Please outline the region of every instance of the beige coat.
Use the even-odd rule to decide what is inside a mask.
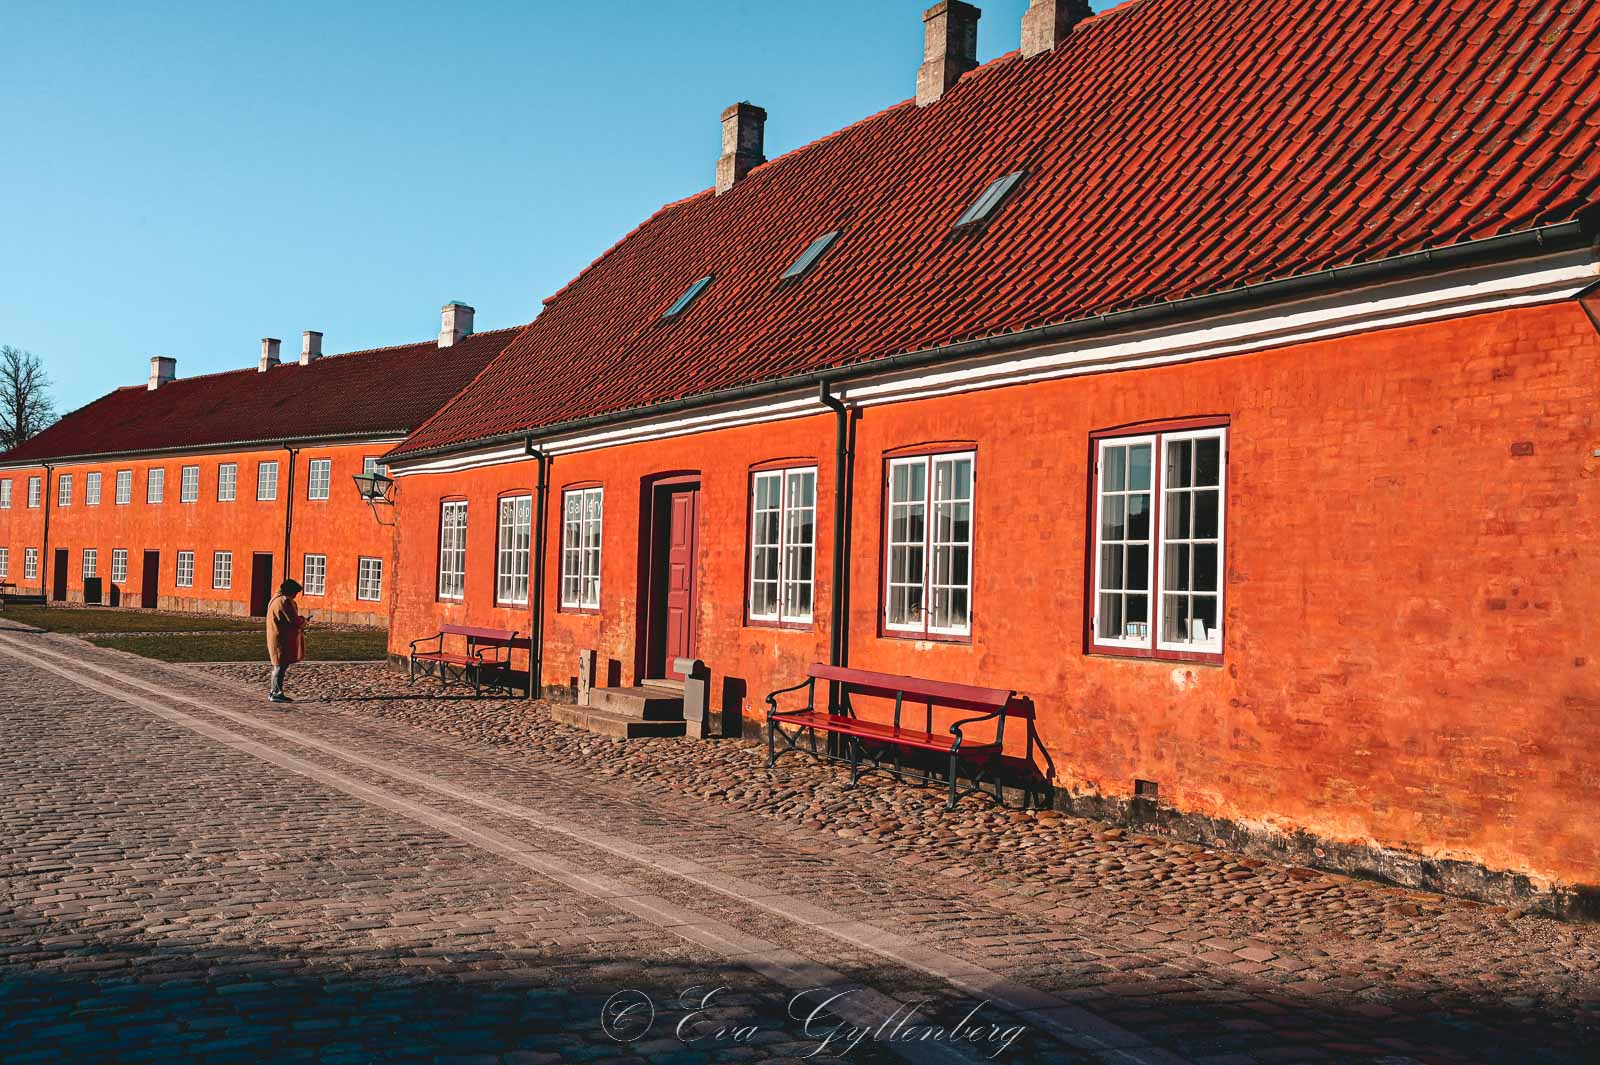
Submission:
[[[304,659],[304,628],[307,621],[300,616],[296,604],[283,595],[277,595],[270,601],[267,612],[267,642],[270,659],[274,666],[285,666],[294,664]]]

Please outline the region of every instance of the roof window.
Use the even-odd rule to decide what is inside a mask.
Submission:
[[[799,277],[806,273],[827,250],[840,235],[841,231],[835,230],[816,238],[782,274],[780,279],[785,280]]]
[[[988,220],[1025,175],[1025,171],[1017,171],[997,179],[991,183],[979,197],[955,223],[956,228],[975,225]]]
[[[706,289],[713,279],[713,275],[706,275],[693,283],[662,315],[663,320],[669,320],[681,314]]]

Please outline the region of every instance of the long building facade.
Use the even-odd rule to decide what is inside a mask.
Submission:
[[[1511,2],[1424,10],[1375,0],[1141,0],[1093,17],[1080,4],[1034,0],[1017,53],[976,65],[976,8],[951,0],[926,11],[916,98],[769,163],[758,106],[728,108],[715,188],[662,209],[566,287],[464,392],[386,456],[400,496],[391,650],[454,621],[531,633],[533,688],[562,698],[593,650],[601,685],[670,679],[679,656],[709,667],[712,705],[729,727],[759,728],[767,695],[822,662],[1014,689],[1034,719],[1007,750],[1016,779],[1043,783],[1058,803],[1468,894],[1579,905],[1600,885],[1600,830],[1573,813],[1600,799],[1600,690],[1595,623],[1600,329],[1595,93],[1600,91],[1600,9],[1568,8],[1546,20]]]
[[[517,331],[471,333],[472,308],[453,303],[444,309],[440,339],[413,345],[323,356],[320,333],[304,334],[299,361],[284,362],[278,340],[264,340],[258,367],[185,379],[177,376],[174,359],[153,357],[147,383],[123,388],[67,415],[43,433],[0,458],[0,578],[17,593],[57,602],[260,616],[285,576],[305,585],[304,607],[327,621],[386,626],[395,572],[393,507],[363,500],[352,478],[382,468],[382,455],[475,376]]]

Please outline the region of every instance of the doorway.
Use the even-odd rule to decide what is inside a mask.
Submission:
[[[695,657],[697,649],[697,581],[699,493],[699,480],[684,480],[655,485],[651,497],[651,537],[645,679],[684,679],[682,674],[672,669],[673,659]]]
[[[251,617],[265,617],[272,597],[273,566],[274,556],[269,553],[254,553],[252,561],[250,604]]]
[[[140,606],[146,609],[157,609],[159,600],[160,551],[146,550],[143,555]]]
[[[52,590],[51,597],[54,602],[65,602],[67,595],[67,583],[69,559],[69,552],[65,549],[56,549],[54,553],[54,561],[52,569]]]

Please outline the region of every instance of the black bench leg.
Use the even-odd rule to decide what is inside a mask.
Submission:
[[[949,774],[949,795],[946,810],[951,812],[955,809],[957,801],[957,757],[953,752],[950,757]]]
[[[852,737],[846,737],[845,741],[849,749],[851,773],[849,788],[857,787],[860,767],[860,744]]]
[[[769,717],[767,724],[767,737],[769,753],[768,759],[766,764],[767,768],[772,768],[775,764],[776,755],[775,744],[775,730],[776,726],[774,720]]]

